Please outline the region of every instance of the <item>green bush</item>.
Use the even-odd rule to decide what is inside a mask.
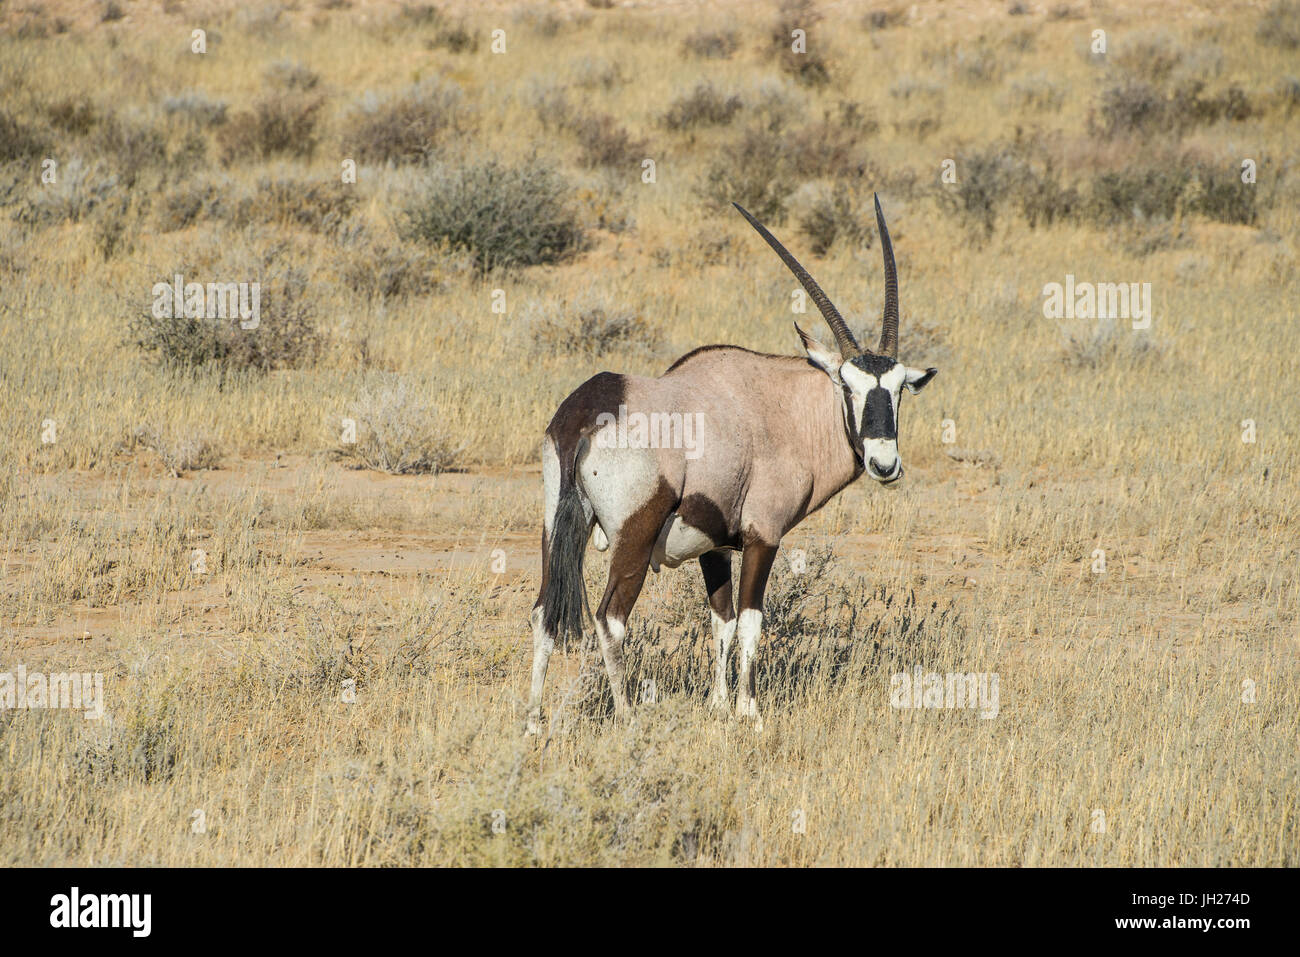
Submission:
[[[155,316],[152,298],[148,307],[136,313],[129,326],[129,342],[166,367],[180,369],[211,366],[227,370],[246,370],[258,372],[307,366],[319,356],[326,340],[317,325],[315,304],[309,296],[307,275],[295,267],[279,264],[269,257],[249,266],[218,267],[216,272],[184,266],[179,269],[186,281],[260,282],[259,324],[253,329],[244,329],[237,318],[186,317],[183,309],[172,309],[170,316]],[[158,281],[171,281],[167,275]]]
[[[536,160],[514,167],[492,160],[461,167],[436,167],[431,171],[423,192],[405,208],[400,226],[403,236],[468,251],[480,272],[499,267],[528,266],[561,261],[579,249],[585,237],[567,185],[555,168]]]
[[[218,140],[221,146],[223,162],[227,164],[246,159],[267,159],[281,155],[310,160],[318,143],[316,130],[323,101],[317,94],[275,92],[262,98],[249,110],[237,114],[218,130]]]
[[[662,124],[670,130],[687,130],[705,126],[728,125],[743,105],[740,97],[736,95],[725,96],[716,90],[710,82],[704,82],[699,84],[689,93],[675,99],[661,120]]]
[[[344,149],[363,163],[409,163],[426,161],[445,134],[462,127],[464,119],[461,90],[453,84],[430,82],[415,85],[385,100],[368,93],[345,123],[343,138]]]

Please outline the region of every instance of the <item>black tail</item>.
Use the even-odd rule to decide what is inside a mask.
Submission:
[[[589,528],[580,492],[573,478],[573,469],[571,464],[562,471],[558,501],[551,530],[547,586],[543,599],[543,623],[547,632],[562,644],[569,634],[580,638],[587,604],[583,571],[583,562]]]

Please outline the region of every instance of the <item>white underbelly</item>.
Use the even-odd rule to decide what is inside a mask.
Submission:
[[[674,512],[664,524],[656,542],[651,559],[651,567],[656,573],[661,565],[668,568],[677,568],[682,562],[695,558],[718,547],[716,543],[701,531],[687,524]]]

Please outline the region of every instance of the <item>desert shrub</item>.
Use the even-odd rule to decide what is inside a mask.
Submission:
[[[1167,33],[1136,35],[1127,39],[1114,51],[1114,60],[1124,71],[1149,83],[1160,84],[1169,80],[1183,59],[1183,52]]]
[[[166,97],[162,102],[163,113],[169,117],[184,120],[195,127],[202,128],[218,126],[225,122],[228,106],[225,101],[214,100],[201,91],[188,90],[178,94]]]
[[[13,117],[7,112],[0,110],[0,162],[6,162],[44,156],[50,151],[51,141],[47,131],[22,122]]]
[[[587,168],[603,167],[632,169],[639,168],[647,152],[646,140],[636,138],[610,114],[597,113],[574,117],[572,131],[581,144],[578,160],[581,165]]]
[[[1083,205],[1083,200],[1077,186],[1063,184],[1056,174],[1052,162],[1048,158],[1040,169],[1030,166],[1026,168],[1017,188],[1019,205],[1028,225],[1033,228],[1041,224],[1047,226],[1059,221],[1066,221],[1077,217]]]
[[[761,220],[771,223],[779,223],[785,219],[787,197],[793,188],[788,169],[788,149],[781,137],[753,127],[745,132],[735,144],[723,150],[707,167],[696,191],[715,210],[723,209],[736,201]]]
[[[155,204],[153,211],[156,227],[163,232],[170,232],[186,228],[202,220],[220,218],[224,209],[229,205],[229,198],[233,186],[229,181],[213,180],[187,180],[164,192]]]
[[[436,272],[437,262],[424,249],[413,249],[402,244],[384,245],[373,243],[364,243],[341,254],[338,269],[341,281],[353,291],[364,296],[385,299],[423,295],[437,288]]]
[[[785,155],[784,163],[790,175],[808,178],[825,177],[829,178],[862,177],[868,170],[867,159],[859,144],[859,139],[854,130],[827,116],[793,131],[781,139]]]
[[[1137,258],[1145,258],[1157,252],[1189,246],[1189,238],[1185,230],[1168,221],[1138,221],[1130,224],[1120,232],[1120,242],[1128,253]]]
[[[605,295],[587,292],[570,303],[531,305],[521,326],[529,332],[534,352],[550,355],[565,354],[602,355],[616,348],[638,350],[653,350],[659,343],[659,334],[645,319],[639,311],[618,306]]]
[[[906,7],[901,7],[893,8],[878,8],[868,11],[863,18],[863,28],[872,31],[877,31],[897,27],[905,24],[907,17]]]
[[[938,196],[942,206],[964,218],[988,234],[992,233],[1001,208],[1015,195],[1015,190],[1033,176],[1030,166],[1018,150],[1006,143],[993,143],[983,149],[959,155],[956,159],[957,183],[941,186]]]
[[[92,102],[86,98],[74,98],[68,97],[58,101],[47,108],[46,113],[50,125],[59,131],[75,136],[83,136],[90,132],[100,120],[100,113]]]
[[[17,217],[20,222],[40,226],[64,222],[80,222],[119,194],[121,184],[118,176],[109,171],[102,162],[88,165],[75,156],[60,167],[57,181],[32,192],[18,210]]]
[[[968,85],[980,85],[994,83],[1002,76],[1005,56],[997,51],[985,46],[979,46],[969,50],[964,49],[958,50],[951,63],[952,74],[958,80]]]
[[[323,101],[317,94],[277,93],[267,94],[250,109],[235,115],[217,131],[223,162],[228,164],[244,160],[257,159],[265,160],[280,155],[310,160],[317,145],[317,126]]]
[[[1099,173],[1092,181],[1086,205],[1086,214],[1100,224],[1118,223],[1135,218],[1170,217],[1187,214],[1199,214],[1221,222],[1252,224],[1257,219],[1256,200],[1257,190],[1253,185],[1241,183],[1237,166],[1226,164],[1220,166],[1188,156],[1171,156],[1160,162]]]
[[[1017,110],[1031,109],[1045,112],[1058,110],[1065,101],[1065,89],[1045,74],[1037,74],[1014,82],[1010,86],[1007,96],[1009,103]]]
[[[1088,221],[1103,227],[1147,219],[1163,219],[1196,214],[1221,222],[1251,224],[1257,220],[1256,187],[1240,182],[1239,169],[1230,163],[1217,164],[1191,154],[1172,152],[1116,169],[1102,170],[1079,184],[1065,183],[1046,154],[1024,144],[998,142],[974,153],[958,156],[958,184],[941,187],[937,195],[942,207],[990,233],[999,215],[1006,209],[1017,207],[1031,227],[1067,220]]]
[[[335,228],[352,213],[358,201],[356,192],[337,180],[304,181],[282,177],[261,177],[253,193],[241,197],[231,218],[232,224],[240,226],[258,222],[300,226],[319,232],[325,232]]]
[[[992,233],[999,215],[1008,208],[1018,208],[1031,228],[1077,217],[1083,203],[1077,188],[1062,182],[1050,157],[1022,143],[995,142],[981,150],[959,155],[957,161],[958,183],[940,187],[938,195],[941,207],[963,218],[987,235]]]
[[[101,156],[126,187],[132,187],[145,170],[166,168],[168,160],[165,137],[161,132],[143,121],[112,116],[100,123],[91,138],[91,148],[97,156]]]
[[[1150,84],[1138,81],[1130,81],[1103,90],[1099,107],[1102,131],[1109,136],[1163,126],[1166,117],[1165,100],[1159,91]]]
[[[584,112],[572,105],[562,91],[552,87],[534,93],[534,105],[540,122],[546,131],[554,130],[571,134],[580,144],[579,164],[587,168],[607,167],[616,168],[638,168],[646,154],[647,145],[644,140],[636,138],[611,115],[597,112],[591,113]]]
[[[820,178],[839,178],[860,179],[870,171],[870,163],[859,145],[859,135],[852,127],[826,117],[792,131],[751,126],[743,131],[736,142],[725,147],[707,167],[696,191],[716,210],[737,201],[760,219],[781,222],[784,218],[788,196],[804,180]],[[854,124],[864,124],[865,120],[849,118]]]
[[[108,202],[101,204],[91,219],[92,231],[92,240],[96,251],[103,261],[107,262],[120,252],[132,250],[133,246],[131,239],[134,232],[135,221],[128,195],[116,195]]]
[[[278,250],[274,249],[253,263],[235,263],[208,274],[212,282],[259,282],[259,320],[256,328],[243,329],[238,318],[213,319],[185,314],[184,308],[157,309],[170,315],[155,315],[155,303],[134,315],[129,325],[128,342],[165,367],[179,369],[212,366],[227,370],[265,371],[306,366],[320,355],[326,338],[317,325],[315,304],[308,294],[308,278],[301,269],[276,262]],[[187,282],[199,281],[201,271],[186,263],[179,270]],[[158,271],[162,282],[170,282],[170,272]]]
[[[889,92],[892,97],[906,101],[915,98],[936,98],[941,97],[944,91],[942,85],[928,80],[919,80],[910,74],[903,74],[893,81],[889,88]]]
[[[662,118],[661,123],[670,130],[686,130],[704,126],[728,125],[743,106],[741,98],[737,95],[728,96],[721,93],[708,81],[699,84],[689,93],[676,98]]]
[[[357,426],[357,441],[353,451],[368,467],[391,474],[439,473],[451,468],[468,443],[457,441],[443,426],[444,417],[438,409],[418,396],[404,378],[387,378],[375,389],[363,389],[358,398],[348,409]]]
[[[405,26],[427,26],[439,23],[442,14],[434,4],[424,3],[402,3],[397,16],[398,21]]]
[[[1092,125],[1107,137],[1164,131],[1179,132],[1191,127],[1210,124],[1221,120],[1239,121],[1251,117],[1253,109],[1247,95],[1240,87],[1231,86],[1216,95],[1205,95],[1203,81],[1193,80],[1178,86],[1169,95],[1149,84],[1139,81],[1130,81],[1106,89],[1102,94]]]
[[[1281,47],[1288,50],[1300,49],[1300,4],[1294,0],[1276,0],[1262,15],[1257,26],[1256,35],[1260,42]]]
[[[134,429],[130,436],[133,443],[155,452],[174,476],[178,477],[184,472],[215,469],[220,466],[221,452],[216,443],[208,436],[191,432],[180,434],[173,430],[164,431],[151,424],[144,424]]]
[[[1007,67],[1008,51],[1004,48],[997,48],[981,38],[969,43],[945,42],[936,46],[923,48],[922,61],[929,66],[947,76],[950,80],[973,86],[988,84],[999,80]]]
[[[477,52],[480,46],[481,38],[478,32],[471,29],[463,23],[456,23],[444,27],[438,30],[433,38],[427,43],[430,49],[443,48],[454,54]]]
[[[285,23],[283,16],[289,7],[274,0],[269,2],[236,6],[235,23],[249,34],[255,36],[273,32],[283,27]]]
[[[837,183],[832,189],[819,191],[806,207],[806,211],[799,223],[800,229],[809,239],[813,253],[820,256],[826,254],[838,240],[863,248],[871,248],[874,235],[874,213],[869,203],[863,204],[859,197],[843,183]]]
[[[1061,348],[1060,359],[1068,368],[1093,370],[1115,362],[1135,364],[1157,357],[1161,351],[1149,333],[1124,327],[1111,318],[1092,320],[1072,320],[1062,322],[1060,326]]]
[[[686,37],[683,43],[683,49],[687,54],[704,59],[728,59],[739,49],[739,40],[735,30],[699,30]]]
[[[306,181],[280,176],[263,176],[251,190],[220,176],[185,181],[164,192],[154,207],[155,221],[161,231],[168,232],[188,227],[201,220],[221,220],[236,228],[265,223],[300,226],[316,232],[328,232],[340,226],[354,210],[358,200],[355,192],[337,181]]]
[[[404,210],[400,226],[403,236],[465,250],[471,254],[477,268],[484,271],[500,266],[527,266],[560,261],[578,250],[584,234],[572,203],[571,190],[554,167],[536,159],[513,167],[491,160],[475,164],[432,168],[422,192]]]
[[[263,78],[267,85],[286,91],[295,92],[305,92],[315,89],[319,84],[321,79],[320,75],[303,65],[294,61],[284,60],[273,61],[264,71]]]
[[[1300,78],[1289,76],[1279,82],[1277,89],[1277,96],[1278,100],[1284,108],[1288,118],[1295,110],[1300,109]]]
[[[821,45],[812,38],[813,28],[821,19],[812,0],[785,0],[772,27],[770,35],[770,46],[776,57],[779,68],[801,85],[812,87],[823,87],[831,82],[831,68]],[[807,48],[802,52],[795,52],[793,31],[803,29]]]
[[[197,129],[189,129],[183,133],[167,155],[167,163],[172,179],[183,180],[208,163],[209,140],[203,132]]]
[[[356,108],[346,125],[343,140],[345,148],[362,162],[421,162],[427,160],[444,134],[459,128],[464,120],[461,91],[456,85],[434,81],[415,85],[391,97],[380,98],[368,93]]]
[[[570,85],[587,90],[596,90],[611,91],[626,83],[626,72],[620,61],[604,57],[583,56],[572,64]]]

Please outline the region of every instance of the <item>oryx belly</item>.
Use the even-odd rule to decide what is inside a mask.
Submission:
[[[676,568],[683,562],[697,557],[718,547],[716,543],[702,531],[687,524],[677,513],[672,513],[662,527],[654,548],[651,559],[651,567],[657,573],[661,565],[668,568]]]

